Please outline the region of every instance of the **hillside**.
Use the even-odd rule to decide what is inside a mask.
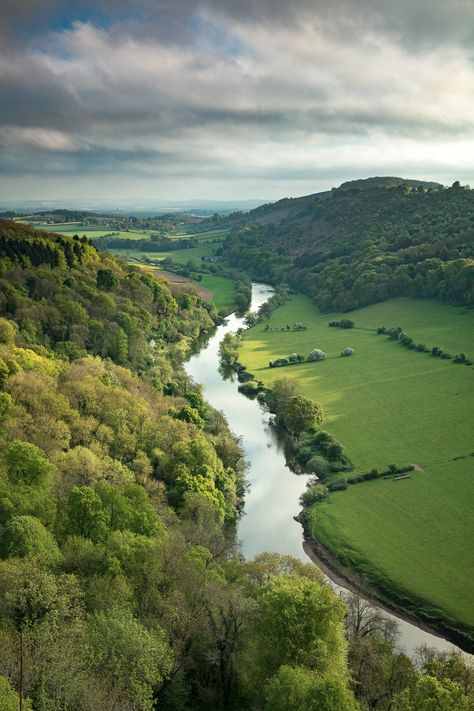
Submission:
[[[215,325],[216,308],[193,292],[172,292],[165,282],[96,251],[89,241],[40,232],[28,226],[0,221],[0,709],[9,711],[23,707],[27,711],[153,711],[267,708],[265,700],[279,694],[280,670],[289,660],[286,648],[299,648],[298,680],[317,698],[333,698],[331,708],[354,711],[356,706],[349,683],[343,621],[345,605],[326,587],[314,565],[270,555],[248,564],[239,559],[234,525],[243,505],[245,462],[240,443],[229,431],[225,419],[205,402],[198,387],[188,379],[180,363],[198,337]],[[296,632],[291,624],[272,625],[279,607],[293,610],[289,620],[307,615],[318,622]]]
[[[231,233],[224,246],[224,254],[231,264],[247,269],[254,277],[278,283],[286,283],[313,298],[323,310],[349,310],[397,296],[433,297],[449,303],[470,305],[474,303],[474,191],[456,184],[447,189],[434,189],[416,181],[403,180],[403,184],[391,186],[392,179],[384,179],[350,182],[333,191],[292,199],[285,199],[273,204],[262,206],[244,216],[234,216]],[[379,187],[379,180],[388,181],[387,186]]]

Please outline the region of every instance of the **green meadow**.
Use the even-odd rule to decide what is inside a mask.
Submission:
[[[209,274],[209,275],[203,273],[201,282],[196,282],[198,285],[210,291],[214,302],[218,311],[222,310],[229,314],[235,307],[235,291],[236,281],[230,278]]]
[[[341,314],[322,314],[308,298],[296,295],[271,315],[270,320],[246,332],[239,358],[257,378],[268,384],[277,377],[293,377],[299,380],[303,393],[322,404],[326,415],[324,427],[342,443],[357,472],[385,468],[390,463],[415,463],[422,468],[405,481],[379,480],[354,485],[313,508],[311,516],[312,533],[371,580],[424,600],[425,609],[438,608],[444,616],[474,626],[474,577],[474,525],[471,514],[474,497],[474,456],[452,462],[453,458],[474,452],[474,369],[407,349],[372,330],[380,326],[401,326],[408,335],[430,347],[438,345],[453,354],[464,352],[474,360],[474,311],[423,300],[395,299],[349,313],[357,328],[345,330],[327,327],[330,320],[341,318]],[[307,355],[312,348],[321,348],[328,356],[326,361],[270,369],[267,361],[296,352]],[[296,321],[301,321],[308,329],[299,333],[285,330]],[[349,345],[356,353],[347,359],[338,355]],[[264,331],[265,323],[274,329],[284,330]]]

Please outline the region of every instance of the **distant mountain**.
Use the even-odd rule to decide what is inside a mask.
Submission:
[[[0,212],[4,211],[9,213],[26,214],[50,213],[63,210],[67,211],[89,213],[97,212],[110,214],[151,216],[177,212],[182,213],[209,216],[215,213],[226,214],[235,211],[248,211],[265,202],[263,199],[235,200],[189,199],[179,201],[173,200],[146,199],[73,199],[69,200],[22,200],[0,201]]]
[[[474,304],[474,191],[455,183],[452,188],[444,188],[440,184],[399,178],[376,178],[345,183],[338,189],[293,199],[287,198],[272,204],[263,205],[243,216],[234,216],[229,221],[232,231],[224,246],[224,254],[232,264],[245,268],[255,277],[278,283],[286,283],[310,296],[325,310],[347,310],[395,296],[408,295],[436,298],[453,303]]]

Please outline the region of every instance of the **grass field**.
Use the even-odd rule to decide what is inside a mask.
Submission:
[[[158,261],[161,261],[168,257],[179,263],[184,264],[191,260],[195,260],[200,264],[202,256],[209,256],[214,254],[215,246],[211,243],[204,243],[194,247],[169,251],[160,252],[154,251],[134,250],[128,249],[124,250],[110,249],[109,251],[113,254],[131,259],[141,260],[145,257]]]
[[[235,307],[235,290],[236,280],[225,277],[213,275],[203,275],[202,280],[196,284],[198,284],[212,293],[212,297],[218,311],[223,310],[227,313],[230,313]]]
[[[341,314],[321,314],[310,300],[298,295],[274,312],[268,324],[276,329],[301,320],[308,330],[301,332],[264,331],[263,323],[247,332],[239,358],[257,378],[267,383],[280,376],[297,377],[304,393],[322,404],[326,414],[325,427],[342,442],[357,471],[413,462],[424,468],[405,481],[379,480],[354,486],[312,509],[312,531],[335,552],[375,580],[381,578],[442,610],[444,615],[474,626],[474,525],[471,514],[474,497],[474,457],[452,462],[451,458],[474,451],[474,369],[410,350],[368,329],[380,326],[401,326],[408,335],[429,346],[438,345],[451,352],[474,356],[474,311],[426,301],[398,299],[350,312],[357,328],[349,330],[328,328],[328,321],[341,318]],[[329,354],[326,361],[269,370],[267,361],[296,352],[306,354],[316,346]],[[355,355],[347,359],[338,355],[346,345],[355,348]]]

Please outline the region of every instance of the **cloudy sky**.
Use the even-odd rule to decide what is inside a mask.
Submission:
[[[80,198],[239,199],[252,198],[273,199],[323,190],[348,179],[378,175],[399,175],[450,182],[456,179],[474,183],[474,0],[132,0],[3,0],[0,21],[0,199]]]

